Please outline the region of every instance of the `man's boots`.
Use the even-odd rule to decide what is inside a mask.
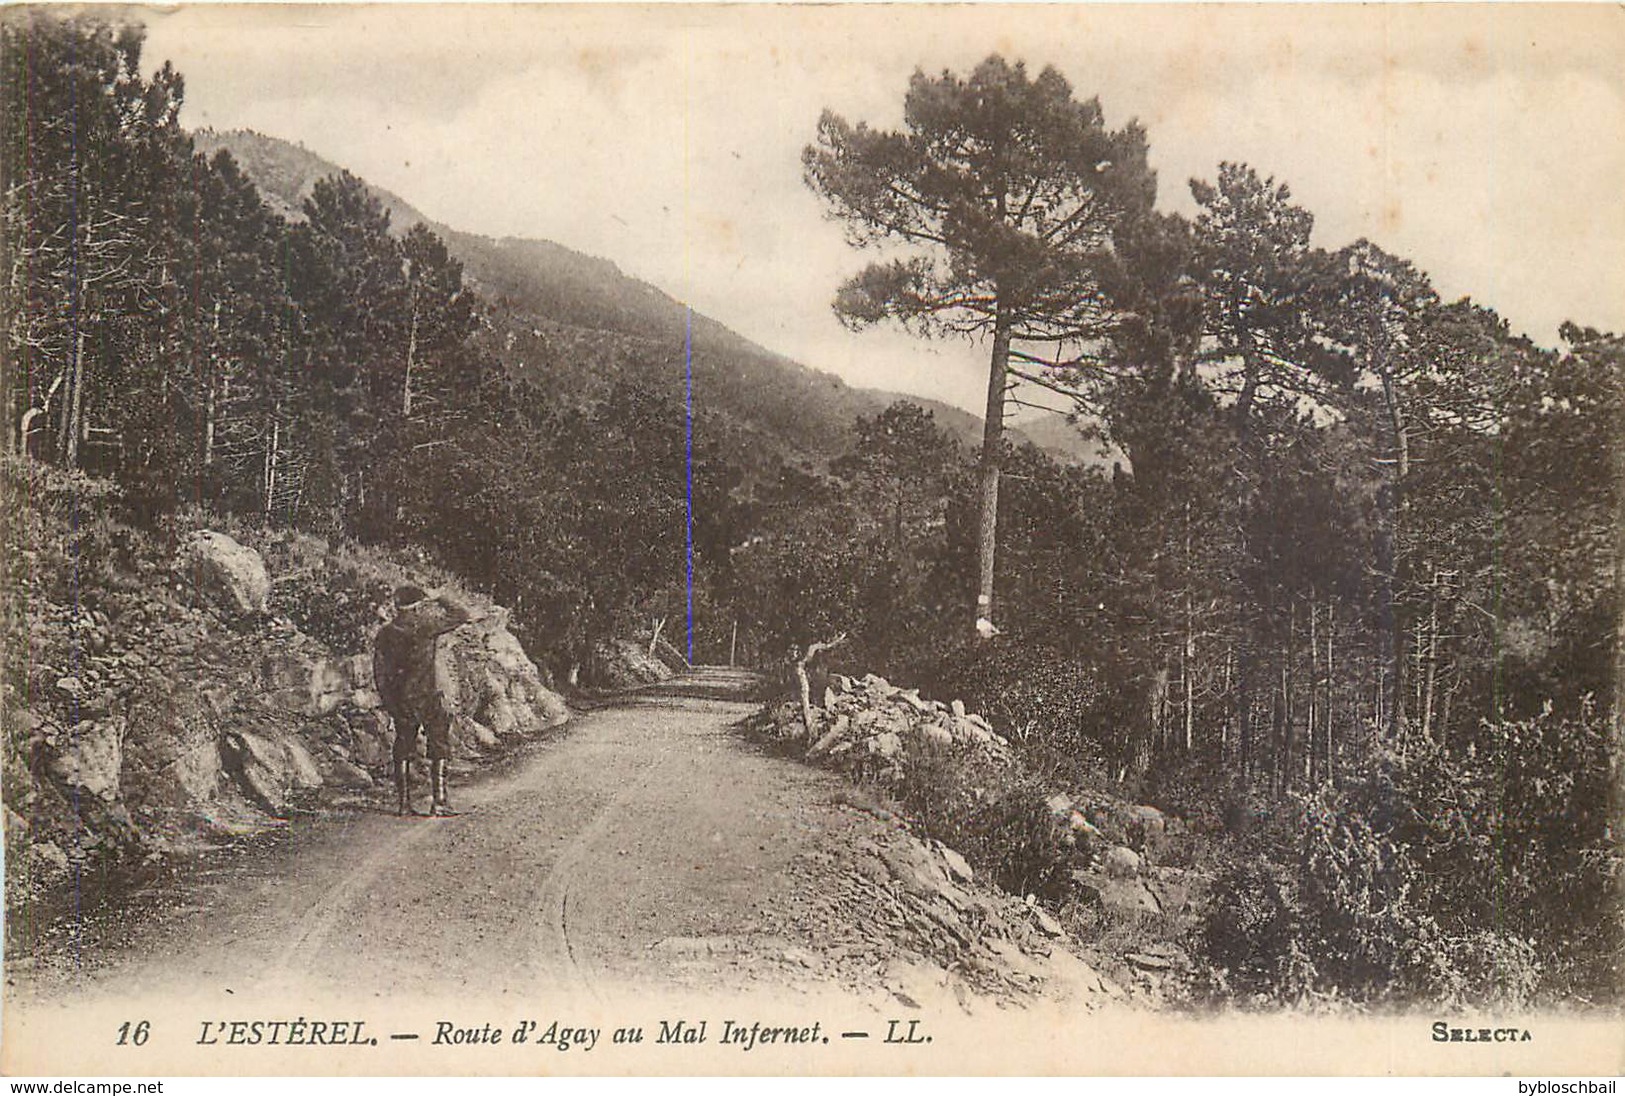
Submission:
[[[398,759],[394,761],[394,773],[398,802],[398,814],[403,816],[411,813],[409,791],[410,761]]]
[[[431,814],[443,816],[454,814],[448,803],[447,761],[443,758],[431,761],[432,777],[432,796],[433,802]]]

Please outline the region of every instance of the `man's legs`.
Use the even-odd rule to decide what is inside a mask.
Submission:
[[[439,815],[452,813],[448,801],[447,759],[441,758],[432,761],[433,795],[432,813]]]
[[[425,724],[427,751],[430,763],[432,798],[431,815],[450,815],[456,813],[449,808],[447,770],[451,749],[451,719],[448,713],[441,713],[441,717]]]
[[[400,816],[415,813],[411,808],[409,787],[410,783],[411,760],[416,748],[420,725],[401,719],[395,719],[396,732],[393,751],[393,762],[394,776],[397,793],[397,811]]]

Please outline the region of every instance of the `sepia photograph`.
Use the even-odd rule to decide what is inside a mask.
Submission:
[[[12,1077],[918,1075],[1618,1077],[1625,1048],[1625,8],[1601,4],[185,4],[162,6],[23,4],[0,10],[0,571],[4,981],[0,1071]]]

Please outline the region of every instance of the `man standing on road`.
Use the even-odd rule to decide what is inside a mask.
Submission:
[[[373,665],[377,691],[394,724],[393,767],[398,799],[398,814],[412,813],[409,792],[410,768],[420,731],[425,735],[432,787],[430,816],[453,815],[448,803],[446,766],[451,755],[452,706],[448,697],[454,687],[449,669],[439,655],[439,638],[474,619],[472,612],[446,594],[431,596],[417,586],[403,585],[395,591],[396,614],[378,632],[374,642]]]

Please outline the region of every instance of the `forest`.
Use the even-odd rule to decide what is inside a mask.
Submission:
[[[906,400],[856,422],[845,453],[752,457],[700,399],[688,454],[682,388],[625,363],[603,389],[584,393],[515,367],[493,335],[505,306],[470,283],[445,241],[421,224],[401,232],[364,182],[346,172],[318,181],[296,218],[276,214],[228,150],[205,157],[179,122],[185,82],[167,63],[144,74],[140,27],[34,13],[7,18],[0,41],[5,451],[119,482],[131,519],[160,532],[180,512],[200,509],[368,544],[407,545],[506,605],[531,656],[561,681],[591,681],[596,644],[693,613],[695,661],[740,660],[779,674],[811,643],[848,634],[829,664],[960,697],[1002,727],[1031,767],[1061,782],[1123,788],[1214,833],[1219,884],[1205,943],[1235,997],[1409,1002],[1484,991],[1514,1003],[1616,1001],[1625,965],[1620,755],[1625,725],[1625,445],[1625,338],[1573,321],[1555,348],[1536,344],[1479,301],[1441,298],[1423,269],[1365,239],[1330,250],[1311,243],[1315,217],[1267,170],[1230,162],[1190,184],[1195,216],[1159,210],[1144,129],[1115,129],[1058,74],[994,56],[967,74],[915,74],[895,133],[830,115],[808,122],[805,176],[860,245],[902,248],[829,292],[849,325],[901,324],[925,337],[968,338],[992,351],[985,446],[975,454]],[[1001,435],[1004,417],[1035,389],[1064,400],[1075,426],[1118,455],[1112,472],[1071,465]],[[26,523],[26,501],[7,500],[8,543]]]

